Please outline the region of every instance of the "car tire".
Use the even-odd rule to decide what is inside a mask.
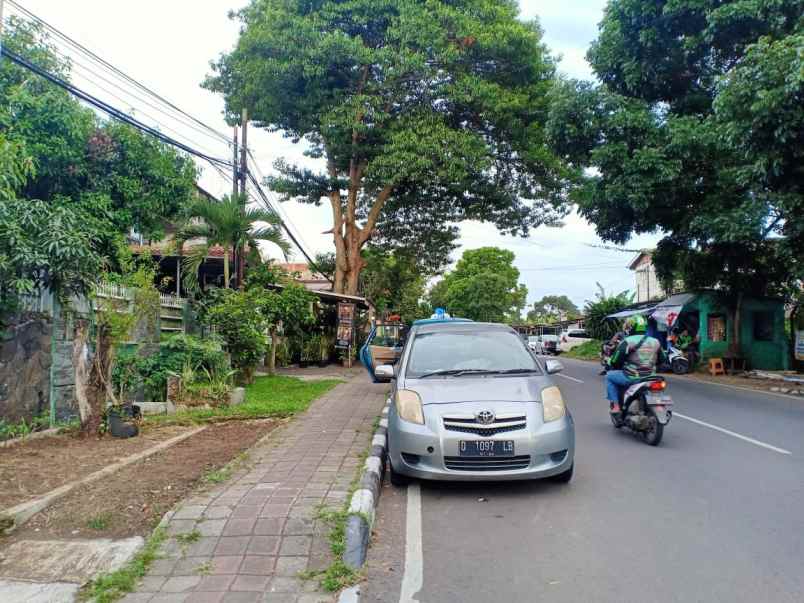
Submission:
[[[559,483],[568,483],[572,480],[574,472],[574,461],[569,469],[561,473],[551,477],[550,480]]]
[[[389,479],[392,485],[396,487],[403,487],[407,486],[410,482],[410,478],[406,476],[395,471],[391,462],[389,458],[388,466],[389,472]]]

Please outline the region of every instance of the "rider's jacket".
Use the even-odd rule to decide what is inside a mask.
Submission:
[[[621,368],[628,378],[634,379],[651,376],[655,374],[657,363],[666,361],[666,355],[658,340],[647,335],[637,334],[626,337],[619,345],[611,360],[611,366],[617,369]]]

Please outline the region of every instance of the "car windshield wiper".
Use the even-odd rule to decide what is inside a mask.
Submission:
[[[444,369],[440,370],[429,372],[417,377],[421,379],[433,376],[459,376],[469,374],[494,374],[500,371],[481,369]]]
[[[539,373],[540,371],[535,368],[527,369],[529,368],[517,368],[515,369],[510,369],[494,371],[489,371],[498,374],[522,374]]]

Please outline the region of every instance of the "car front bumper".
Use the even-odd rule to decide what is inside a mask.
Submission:
[[[490,407],[488,403],[464,403],[425,405],[425,425],[418,425],[400,419],[393,404],[390,409],[388,432],[389,458],[396,472],[408,476],[423,479],[449,481],[502,481],[547,478],[567,471],[573,465],[575,448],[574,423],[569,412],[561,419],[548,423],[543,423],[541,403],[496,403],[491,406],[496,413],[522,412],[527,418],[527,426],[522,429],[485,436],[449,430],[443,426],[443,416],[471,413]],[[515,458],[530,457],[521,468],[472,470],[448,468],[447,460],[461,458],[459,448],[461,441],[484,440],[513,441]]]

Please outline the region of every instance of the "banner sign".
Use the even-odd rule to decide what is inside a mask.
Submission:
[[[799,361],[804,361],[804,330],[796,330],[795,347],[795,359]]]
[[[336,337],[336,347],[341,348],[348,348],[352,346],[354,334],[354,322],[356,307],[354,303],[340,302],[338,305],[338,323]]]

